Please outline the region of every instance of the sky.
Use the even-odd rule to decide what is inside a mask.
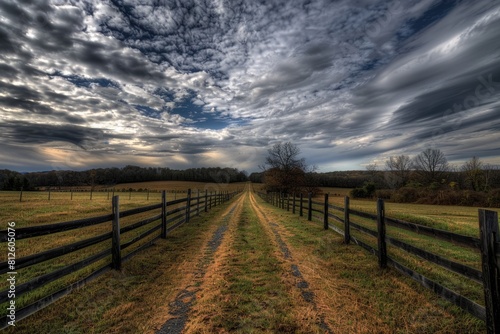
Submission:
[[[277,143],[292,142],[300,148],[302,157],[321,172],[365,169],[366,165],[376,163],[381,170],[389,156],[404,154],[412,157],[428,148],[439,148],[451,163],[460,163],[476,155],[485,163],[500,164],[500,3],[492,0],[394,1],[359,0],[315,1],[278,0],[274,1],[240,0],[101,0],[78,1],[49,0],[1,0],[0,5],[0,167],[19,171],[70,170],[131,165],[175,168],[220,166],[255,172],[264,162],[267,150]]]

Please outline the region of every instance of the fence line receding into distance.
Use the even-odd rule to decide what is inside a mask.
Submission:
[[[422,285],[469,313],[486,322],[487,334],[500,334],[500,248],[498,218],[497,212],[479,209],[479,224],[480,238],[462,235],[396,219],[385,216],[384,202],[380,198],[377,202],[377,215],[351,209],[349,205],[349,197],[345,197],[344,207],[329,204],[327,193],[322,203],[313,201],[310,194],[306,200],[301,193],[299,196],[276,193],[264,193],[257,193],[266,201],[282,209],[291,210],[294,215],[297,207],[301,217],[306,210],[308,221],[316,220],[322,222],[325,230],[331,229],[344,237],[344,243],[348,244],[352,241],[377,256],[380,268],[384,268],[388,265],[417,281]],[[484,293],[485,306],[480,305],[472,300],[449,288],[404,265],[393,256],[387,254],[388,244],[393,249],[402,250],[459,275],[473,284],[480,284]],[[386,233],[386,226],[397,229],[430,237],[436,242],[442,240],[458,247],[477,251],[480,255],[482,265],[480,270],[434,253],[401,240]],[[376,247],[352,235],[351,230],[376,238]],[[364,224],[355,220],[365,220]]]
[[[159,238],[166,238],[168,233],[183,224],[189,222],[192,216],[204,212],[234,197],[238,192],[200,193],[198,190],[194,197],[189,189],[186,197],[167,201],[165,191],[162,192],[161,203],[120,211],[119,196],[112,197],[112,213],[104,215],[60,223],[18,228],[15,229],[16,242],[23,239],[36,238],[33,242],[50,242],[49,238],[58,238],[54,234],[73,230],[83,234],[82,229],[91,226],[104,232],[91,237],[44,251],[17,258],[15,262],[15,271],[21,273],[32,269],[35,273],[41,269],[35,265],[43,263],[47,266],[55,267],[53,271],[45,272],[15,286],[16,306],[15,320],[18,321],[38,311],[111,269],[120,270],[122,262],[149,246]],[[77,280],[67,284],[63,282],[56,292],[52,291],[33,302],[31,299],[23,305],[19,305],[23,299],[29,299],[32,292],[38,296],[43,293],[42,289],[51,283],[57,284],[61,278],[74,274],[79,275]],[[0,306],[9,303],[9,288],[0,292]],[[10,271],[8,261],[0,263],[0,273],[4,274]],[[0,243],[6,243],[8,239],[8,230],[1,230],[0,235]],[[6,315],[1,318],[0,327],[4,328],[8,326],[9,319]],[[74,259],[75,252],[83,249],[86,254]],[[70,260],[61,259],[62,256],[71,256]],[[45,262],[50,260],[57,261],[61,263]],[[120,223],[129,217],[125,224]],[[101,224],[112,222],[108,225],[101,225]],[[144,217],[147,213],[151,216]]]

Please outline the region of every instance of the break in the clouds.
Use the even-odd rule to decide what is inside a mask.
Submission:
[[[0,166],[21,171],[82,168],[131,164],[180,168],[203,166],[228,166],[254,171],[263,161],[267,149],[277,142],[290,141],[299,145],[306,160],[324,171],[335,169],[359,169],[371,162],[381,162],[395,154],[417,154],[428,147],[439,147],[451,161],[462,161],[475,155],[489,162],[500,163],[500,4],[490,0],[450,1],[397,1],[347,0],[343,1],[157,0],[32,1],[4,0],[0,3]]]

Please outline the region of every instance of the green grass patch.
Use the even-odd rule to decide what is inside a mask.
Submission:
[[[298,327],[290,313],[293,302],[288,296],[280,277],[282,273],[280,263],[273,254],[275,247],[267,237],[255,214],[247,203],[244,207],[236,228],[234,243],[232,249],[233,253],[223,278],[229,283],[220,292],[220,300],[222,304],[222,313],[215,315],[211,320],[211,325],[214,330],[221,328],[227,331],[241,333],[267,332],[271,333],[284,332],[295,332]]]

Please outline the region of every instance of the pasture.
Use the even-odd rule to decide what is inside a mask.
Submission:
[[[2,222],[16,221],[16,228],[48,224],[95,216],[110,213],[112,191],[103,190],[93,192],[91,201],[89,192],[73,192],[73,198],[69,200],[68,191],[52,192],[49,201],[47,192],[24,192],[23,201],[19,202],[19,192],[0,192],[0,216]],[[387,202],[386,207],[386,216],[468,236],[478,237],[478,208],[392,203]],[[132,189],[136,191],[115,192],[114,195],[120,195],[121,210],[125,210],[158,203],[161,199],[160,189],[168,190],[167,200],[185,197],[186,189],[193,189],[193,195],[214,192],[244,190],[246,183],[226,184],[214,184],[168,181],[170,182],[152,182],[136,184],[117,185],[116,189]],[[481,286],[474,284],[469,284],[459,276],[437,266],[412,257],[393,248],[390,253],[411,269],[423,269],[427,276],[458,291],[475,302],[484,305]],[[453,260],[479,270],[481,266],[479,254],[472,250],[462,248],[450,243],[388,227],[388,234],[437,254],[441,254]],[[86,227],[75,232],[69,231],[34,239],[18,240],[18,258],[78,241],[111,230],[108,224]],[[109,246],[101,244],[68,256],[50,261],[26,271],[17,278],[21,283],[102,250]],[[332,188],[323,188],[323,193],[330,193],[329,204],[341,207],[350,189]],[[375,200],[351,200],[350,209],[376,214]],[[83,272],[78,275],[71,275],[60,282],[48,285],[40,293],[51,293],[65,284],[79,279],[87,273]],[[457,311],[438,299],[437,303],[453,314],[452,318],[465,316],[461,311]],[[367,228],[373,228],[373,222],[362,217],[356,217],[356,223]],[[473,333],[483,326],[468,316],[463,319],[470,324]],[[375,246],[370,238],[358,232],[353,232],[353,236],[364,242]],[[322,252],[326,250],[337,253],[333,246],[318,241],[317,246],[324,250],[315,250]],[[132,220],[123,219],[123,227],[133,224]],[[358,277],[351,271],[342,278]],[[96,263],[89,270],[103,265],[104,260]],[[146,219],[148,214],[140,214],[137,219]],[[147,277],[141,276],[141,284],[146,284]],[[206,216],[216,219],[216,211]],[[82,298],[86,295],[79,291],[76,298]],[[206,221],[206,218],[196,218],[194,222]],[[6,254],[2,252],[1,261],[6,261]],[[30,299],[20,299],[20,303],[28,303]],[[114,307],[119,307],[120,301],[114,300]],[[377,295],[384,294],[384,291],[372,291]],[[313,200],[321,203],[322,195]],[[169,260],[170,265],[174,266],[175,258]],[[7,285],[2,281],[0,288],[5,289]],[[112,280],[121,279],[112,273]],[[331,220],[330,224],[342,227]],[[191,226],[190,233],[197,233]],[[315,205],[315,209],[320,210],[321,206]],[[311,234],[308,244],[313,242]],[[298,236],[302,233],[295,229]],[[145,230],[138,230],[139,235]],[[389,328],[396,328],[396,323]],[[45,310],[40,314],[48,314]],[[288,221],[283,221],[285,227]],[[143,189],[150,189],[149,193]],[[170,270],[166,266],[163,270]],[[199,223],[194,223],[200,228]]]

